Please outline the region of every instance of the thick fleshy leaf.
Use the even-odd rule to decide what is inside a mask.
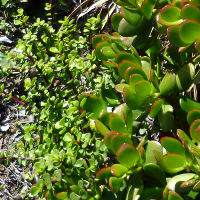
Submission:
[[[200,109],[193,109],[189,111],[187,115],[187,121],[189,125],[194,121],[198,119],[200,119]]]
[[[181,99],[180,97],[179,103],[181,107],[181,109],[185,111],[186,112],[188,112],[193,109],[200,109],[200,103],[197,102],[190,98],[186,97],[182,97]]]
[[[195,68],[193,64],[190,63],[185,65],[179,70],[178,71],[176,75],[176,82],[177,86],[180,91],[186,90],[191,86],[193,78],[194,78],[195,74]]]
[[[111,137],[111,145],[114,152],[116,152],[121,145],[125,143],[132,144],[133,144],[131,138],[129,136],[121,134],[122,133],[118,133],[114,135]]]
[[[120,189],[120,188],[122,185],[123,179],[121,178],[114,177],[110,177],[109,180],[109,185],[112,192],[117,193]]]
[[[177,91],[176,78],[175,74],[170,73],[166,73],[161,82],[159,86],[161,96],[162,95],[164,95],[173,93]]]
[[[105,38],[106,34],[97,34],[99,35],[95,35],[92,39],[92,44],[93,48],[95,48],[97,44],[98,44],[103,41],[105,41]]]
[[[166,181],[166,179],[164,171],[157,165],[153,163],[147,163],[149,164],[145,164],[143,167],[144,172],[148,175],[146,176],[149,176],[153,178],[155,180],[156,180],[163,185],[165,185]]]
[[[108,58],[115,58],[116,54],[115,51],[110,47],[112,46],[103,46],[101,49],[101,53]]]
[[[107,167],[103,168],[99,171],[97,172],[96,177],[98,179],[107,179],[111,176],[112,176],[111,172],[111,168],[110,167]]]
[[[184,6],[181,10],[181,17],[184,19],[192,19],[198,21],[200,21],[200,10],[197,6],[190,4],[188,4]]]
[[[157,164],[157,161],[158,163],[161,159],[163,155],[163,149],[160,143],[156,141],[148,141],[146,149],[146,158],[145,162],[146,164],[151,163]],[[158,157],[155,157],[155,152],[157,152],[156,155]]]
[[[141,12],[137,9],[133,8],[134,9],[123,7],[121,7],[121,13],[123,17],[124,17],[127,22],[134,26],[138,26],[142,24],[141,23],[143,22],[143,16]]]
[[[111,171],[112,175],[116,177],[120,177],[124,175],[128,170],[124,165],[119,164],[115,164],[111,166]]]
[[[139,25],[139,28],[132,25],[123,18],[122,19],[119,24],[118,29],[119,34],[125,37],[131,37],[138,34],[141,30],[139,29],[141,29]]]
[[[90,116],[94,119],[98,118],[103,109],[103,104],[102,100],[98,97],[93,95],[89,95],[81,101],[81,105],[82,104],[84,105],[82,106],[83,110],[84,110],[89,113],[91,113],[94,115]],[[82,99],[81,95],[79,98],[80,99]],[[82,102],[83,100],[84,102],[83,104]]]
[[[163,130],[163,131],[167,132],[171,130],[171,128],[172,130],[174,126],[174,122],[173,107],[171,105],[167,104],[163,104],[160,111],[159,110],[158,116],[158,120],[160,125]]]
[[[137,64],[136,65],[133,61],[127,60],[122,60],[118,65],[118,69],[119,75],[123,78],[124,78],[125,72],[128,68],[132,66],[136,66]]]
[[[190,43],[188,43],[182,42],[184,41],[180,38],[179,29],[178,25],[176,25],[168,27],[167,32],[167,36],[170,42],[173,44],[178,47],[184,47],[190,45]]]
[[[163,188],[156,186],[145,186],[142,192],[141,196],[141,200],[146,200],[149,199],[147,200],[157,199],[155,200],[160,199],[158,200],[162,199],[162,194]]]
[[[152,105],[150,110],[149,115],[151,118],[155,118],[160,110],[165,101],[166,100],[159,98],[161,99],[156,100]]]
[[[108,68],[117,68],[117,64],[115,62],[109,61],[102,61],[103,65],[104,66]]]
[[[175,6],[171,5],[166,5],[168,6],[163,7],[160,12],[159,17],[159,22],[162,24],[167,26],[174,25],[181,23],[181,17],[180,12],[181,14],[181,9]]]
[[[116,131],[124,134],[128,134],[125,122],[123,118],[119,116],[114,116],[110,118],[109,122],[109,126],[112,131]]]
[[[169,153],[165,154],[162,158],[162,166],[164,170],[168,173],[176,173],[181,171],[184,170],[187,164],[185,157],[179,154],[175,153]]]
[[[129,78],[129,83],[131,90],[132,88],[134,92],[135,90],[135,86],[136,82],[141,81],[139,80],[144,80],[144,77],[140,74],[139,74],[135,73],[137,74],[132,74]]]
[[[107,133],[104,137],[104,142],[108,149],[114,151],[112,150],[111,139],[113,135],[117,135],[119,133],[115,131],[111,131]]]
[[[67,192],[60,192],[55,195],[57,199],[62,200],[67,200],[68,198]]]
[[[156,0],[144,0],[142,4],[142,5],[141,9],[145,17],[149,20],[151,18],[153,10],[155,6]]]
[[[140,60],[137,59],[139,58],[137,58],[132,54],[125,51],[120,51],[116,56],[115,60],[116,60],[117,63],[119,63],[124,60],[128,60],[131,61],[137,65],[135,66],[141,66],[141,64]]]
[[[168,196],[168,200],[184,200],[179,194],[173,191],[169,191]]]
[[[145,73],[148,80],[150,80],[151,74],[151,65],[150,61],[143,60],[141,61],[142,65],[142,68],[144,72]]]
[[[142,97],[143,96],[136,95],[130,87],[125,87],[123,93],[124,100],[129,107],[134,110],[137,109],[141,109],[144,104],[145,104],[146,98]]]
[[[185,155],[185,150],[182,144],[177,139],[170,137],[162,137],[160,143],[161,141],[161,145],[165,148],[168,153],[176,153],[178,154]]]
[[[177,132],[177,134],[179,138],[183,144],[190,143],[191,143],[191,139],[189,137],[185,132],[180,129],[178,129]]]
[[[132,144],[130,144],[124,143],[126,144],[122,144],[118,149],[116,153],[117,157],[117,159],[119,162],[119,163],[123,165],[129,169],[135,166],[137,163],[139,159],[139,154],[136,149]]]
[[[183,42],[188,43],[193,43],[196,39],[200,38],[200,23],[196,21],[192,20],[185,20],[179,25],[179,29],[180,37],[183,41]]]
[[[121,93],[123,93],[123,91],[125,87],[129,87],[129,85],[124,83],[119,84],[115,85],[115,90]]]
[[[103,41],[99,43],[95,46],[95,50],[96,56],[99,58],[97,59],[104,60],[108,59],[108,57],[102,53],[102,48],[104,47],[108,47],[108,49],[110,45],[107,41]]]
[[[143,80],[138,81],[135,85],[135,89],[136,95],[143,96],[141,97],[146,97],[150,95],[152,91],[151,84],[149,81]]]
[[[198,119],[193,122],[192,123],[190,126],[190,135],[193,141],[196,142],[200,142],[200,119]]]
[[[180,190],[180,183],[182,183],[191,179],[194,178],[195,174],[193,173],[184,173],[177,175],[171,178],[168,182],[167,186],[169,190],[174,191]]]
[[[129,83],[129,79],[132,74],[139,74],[143,76],[145,80],[146,79],[147,79],[145,74],[141,67],[134,66],[130,66],[132,67],[127,68],[124,74],[125,81],[128,83]]]
[[[114,113],[105,112],[100,116],[99,120],[106,126],[109,127],[109,122],[110,118],[114,116],[118,116],[118,115]]]
[[[115,113],[124,118],[125,123],[128,131],[131,135],[132,133],[132,127],[134,119],[133,118],[133,113],[131,109],[124,103],[119,106],[115,108],[114,113]]]
[[[112,26],[115,31],[118,31],[119,24],[123,17],[122,16],[120,13],[118,13],[114,14],[111,18]]]
[[[98,132],[103,136],[104,136],[110,131],[101,121],[97,120],[95,120],[95,126]]]

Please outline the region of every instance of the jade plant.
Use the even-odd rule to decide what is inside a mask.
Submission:
[[[112,16],[112,26],[115,32],[97,35],[91,40],[98,59],[102,61],[102,65],[106,68],[113,71],[113,76],[116,80],[112,90],[105,95],[103,87],[99,97],[86,93],[79,95],[80,106],[95,123],[96,130],[101,134],[113,160],[111,164],[101,169],[96,175],[97,180],[100,185],[109,185],[111,191],[117,196],[124,199],[199,199],[199,152],[199,129],[200,125],[199,114],[200,104],[193,98],[192,91],[195,91],[195,85],[199,83],[198,66],[199,58],[198,53],[199,27],[199,1],[188,1],[159,1],[147,0],[141,1],[117,0],[115,1],[120,7],[120,12]],[[157,131],[158,139],[152,136]]]

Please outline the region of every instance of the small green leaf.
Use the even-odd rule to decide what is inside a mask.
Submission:
[[[37,185],[35,186],[34,184],[30,189],[30,193],[34,196],[38,195],[39,191],[40,193],[40,189],[41,188],[37,187]]]
[[[59,52],[58,48],[54,47],[51,47],[49,50],[50,52],[55,53],[59,53]]]
[[[68,197],[67,192],[60,192],[55,195],[57,199],[62,200],[68,200]]]

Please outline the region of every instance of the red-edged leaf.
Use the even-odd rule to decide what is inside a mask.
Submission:
[[[115,131],[111,131],[107,133],[104,137],[104,142],[108,149],[111,150],[112,150],[111,141],[111,139],[113,135],[117,135],[119,133]]]
[[[181,21],[181,17],[180,12],[181,14],[181,9],[175,6],[171,5],[166,5],[168,6],[163,7],[161,10],[159,14],[159,18],[158,19],[160,23],[167,26],[179,24]]]
[[[174,138],[170,137],[165,136],[167,137],[162,137],[160,143],[161,141],[161,145],[165,148],[168,153],[175,153],[183,155],[185,155],[185,150],[182,144],[181,143],[181,142]]]
[[[116,55],[115,59],[117,63],[119,63],[124,60],[128,60],[134,62],[137,66],[141,66],[141,64],[140,60],[137,59],[139,58],[137,58],[132,54],[125,51],[121,51]]]
[[[133,144],[131,138],[129,136],[118,133],[116,134],[111,137],[111,144],[112,148],[114,151],[115,153],[121,145],[125,143],[132,144]]]
[[[101,170],[97,172],[96,177],[98,179],[107,179],[112,175],[111,172],[111,168],[109,167],[104,167],[106,168],[102,168]]]
[[[189,111],[187,115],[187,122],[190,124],[194,121],[198,119],[200,119],[200,109],[193,109]]]
[[[95,126],[97,130],[102,136],[106,135],[106,133],[108,133],[110,131],[101,121],[97,120],[95,120]]]
[[[120,177],[124,175],[128,170],[124,165],[119,164],[115,164],[111,166],[111,172],[113,176]]]
[[[160,110],[165,101],[164,99],[159,99],[155,101],[152,105],[150,110],[149,115],[151,118],[155,118]]]
[[[186,19],[188,20],[184,20],[179,26],[179,28],[180,38],[184,41],[182,42],[188,43],[192,43],[197,39],[200,37],[200,23],[196,21],[190,19]]]
[[[169,153],[165,154],[162,158],[162,166],[165,171],[169,173],[176,173],[181,171],[184,170],[187,164],[185,156],[179,155],[181,154],[173,153]]]
[[[200,142],[200,119],[198,119],[194,121],[190,126],[190,135],[193,141],[194,139],[194,142]]]
[[[125,144],[127,143],[123,144],[118,148],[118,149],[116,153],[117,157],[117,159],[119,162],[119,163],[123,165],[129,169],[135,166],[137,163],[139,159],[139,154],[134,146],[130,144]]]
[[[137,65],[135,63],[129,60],[122,60],[118,65],[118,69],[119,75],[123,78],[124,78],[125,72],[129,67]]]

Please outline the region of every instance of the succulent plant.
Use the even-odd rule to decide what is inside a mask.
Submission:
[[[101,60],[104,67],[118,74],[115,78],[117,84],[112,88],[122,96],[117,105],[113,105],[106,101],[101,91],[100,97],[95,97],[89,94],[83,94],[79,96],[80,104],[82,109],[94,116],[96,129],[104,138],[104,142],[110,152],[116,159],[112,164],[101,169],[96,175],[97,180],[104,180],[110,185],[110,190],[116,194],[123,191],[124,185],[126,185],[125,199],[161,199],[165,200],[182,199],[199,199],[199,171],[200,173],[199,162],[200,151],[199,147],[200,135],[200,104],[192,98],[187,95],[194,85],[199,83],[198,66],[199,58],[198,54],[199,32],[199,1],[194,0],[188,1],[175,0],[171,1],[151,0],[136,1],[124,0],[114,0],[120,7],[120,13],[115,14],[112,18],[112,25],[115,32],[110,34],[106,33],[94,36],[92,41],[97,57]],[[159,127],[155,130],[167,134],[156,140],[151,140],[148,134],[158,121]],[[144,127],[145,119],[151,119],[152,124],[147,126],[146,134],[142,139],[139,133],[140,127]],[[107,106],[111,106],[113,112],[107,112]],[[185,133],[189,129],[190,135]],[[96,101],[93,107],[92,100]]]

